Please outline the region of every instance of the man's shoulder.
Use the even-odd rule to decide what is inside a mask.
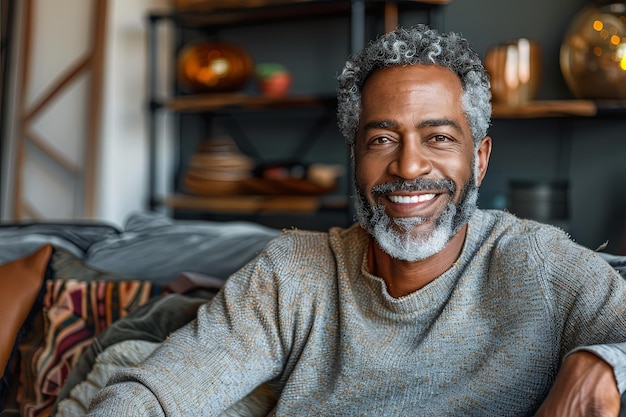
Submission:
[[[326,231],[305,230],[296,228],[288,229],[283,229],[279,235],[270,241],[266,247],[266,251],[273,253],[279,252],[281,256],[288,252],[298,252],[298,256],[317,255],[335,252],[338,248],[337,244],[342,245],[346,244],[348,245],[363,240],[365,233],[358,225],[354,225],[348,228],[333,227]]]
[[[289,229],[283,229],[280,234],[270,241],[265,248],[265,251],[271,253],[298,250],[307,250],[315,248],[321,248],[328,245],[329,233],[327,232],[293,228]]]
[[[483,233],[500,236],[500,240],[505,237],[516,240],[520,239],[537,238],[544,240],[551,241],[554,239],[564,239],[573,243],[568,233],[559,227],[530,219],[520,218],[511,213],[501,210],[477,210],[477,217],[482,227]]]
[[[511,258],[532,260],[544,264],[554,263],[561,264],[569,261],[576,264],[582,259],[588,262],[596,262],[593,258],[600,258],[592,250],[579,244],[564,230],[558,227],[529,219],[519,218],[510,213],[497,210],[482,211],[482,229],[484,242],[492,242],[492,252]]]
[[[358,224],[354,224],[346,228],[340,227],[332,227],[326,231],[311,230],[295,228],[283,229],[279,235],[273,239],[274,242],[287,241],[296,241],[304,243],[318,244],[320,242],[328,242],[329,240],[338,239],[346,240],[359,239],[366,233]]]
[[[529,219],[519,218],[512,214],[501,210],[482,210],[474,216],[470,225],[474,224],[474,229],[472,239],[476,241],[480,247],[490,246],[490,252],[504,256],[508,255],[518,257],[522,255],[543,258],[553,256],[579,256],[592,251],[574,241],[568,233],[559,227]]]
[[[336,276],[338,268],[346,269],[346,262],[353,258],[354,252],[346,253],[345,242],[355,242],[355,237],[360,235],[359,230],[351,227],[346,229],[340,228],[333,228],[325,232],[319,231],[296,229],[285,229],[279,235],[269,242],[255,262],[251,263],[251,268],[268,272],[267,277],[272,276],[279,279],[282,285],[295,285],[299,289],[305,282],[310,291],[314,288],[324,289]]]

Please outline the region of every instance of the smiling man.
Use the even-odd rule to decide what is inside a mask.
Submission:
[[[462,106],[463,91],[460,78],[447,68],[430,65],[384,67],[371,74],[363,88],[361,104],[362,110],[353,150],[357,162],[355,172],[358,197],[356,201],[357,212],[360,222],[375,238],[375,258],[396,259],[388,264],[389,269],[404,260],[406,268],[416,261],[414,271],[406,276],[398,276],[390,270],[380,276],[389,276],[391,281],[386,283],[392,296],[406,295],[422,287],[448,268],[459,255],[464,239],[467,223],[476,206],[479,185],[485,173],[491,149],[491,139],[485,136],[475,147],[471,130]],[[421,271],[432,271],[429,276]]]
[[[618,416],[621,395],[626,389],[626,285],[617,272],[593,252],[572,242],[563,231],[499,211],[477,210],[478,189],[487,171],[493,141],[487,134],[491,112],[488,76],[478,57],[464,38],[418,26],[385,34],[347,62],[338,80],[338,123],[353,155],[358,223],[347,229],[333,228],[327,233],[290,230],[273,240],[257,258],[232,276],[214,300],[200,308],[196,320],[172,334],[144,363],[116,374],[92,404],[91,416],[130,415],[161,416],[165,415],[392,416]]]

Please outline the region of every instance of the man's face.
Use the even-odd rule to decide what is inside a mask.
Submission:
[[[354,147],[357,200],[357,214],[361,223],[374,237],[383,250],[394,258],[410,261],[424,259],[440,251],[450,239],[468,220],[476,205],[478,186],[485,173],[491,144],[485,145],[485,139],[476,150],[470,129],[462,109],[462,90],[460,79],[450,70],[435,65],[414,65],[387,68],[376,71],[367,79],[362,92],[362,111]]]

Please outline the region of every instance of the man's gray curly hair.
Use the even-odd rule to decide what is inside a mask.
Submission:
[[[476,145],[487,133],[491,116],[491,98],[489,77],[477,53],[471,49],[467,40],[455,33],[443,34],[424,25],[418,25],[409,29],[399,28],[380,37],[368,45],[365,49],[351,57],[346,63],[342,72],[338,77],[338,126],[349,145],[354,143],[361,111],[361,90],[368,76],[377,69],[401,65],[432,64],[448,68],[460,77],[463,90],[462,105]]]

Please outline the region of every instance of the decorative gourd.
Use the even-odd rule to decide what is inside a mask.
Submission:
[[[229,92],[241,90],[247,84],[254,72],[254,63],[247,51],[240,47],[231,43],[223,42],[199,42],[190,44],[183,48],[178,57],[178,74],[181,81],[193,92]]]

